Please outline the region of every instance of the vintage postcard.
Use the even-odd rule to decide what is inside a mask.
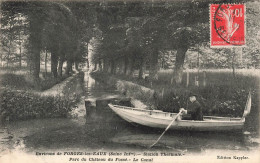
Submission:
[[[218,0],[43,0],[39,1],[9,0],[1,0],[0,6],[0,163],[32,162],[39,163],[72,163],[76,162],[87,163],[107,162],[114,163],[133,163],[212,162],[235,162],[260,163],[259,148],[260,70],[260,2],[256,0],[238,0],[234,1]]]

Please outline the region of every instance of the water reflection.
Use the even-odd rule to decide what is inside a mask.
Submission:
[[[85,73],[84,78],[85,83],[85,87],[88,91],[89,88],[94,88],[96,83],[94,79],[88,74],[90,73]]]
[[[256,148],[255,144],[250,143],[248,135],[244,135],[243,133],[236,133],[202,132],[175,131],[168,131],[154,148],[156,149],[148,149],[149,146],[154,143],[163,131],[161,130],[140,126],[135,126],[128,123],[124,123],[120,122],[115,124],[109,124],[117,127],[116,134],[112,137],[109,140],[115,143],[131,145],[142,147],[148,150],[153,150],[157,149],[181,151],[196,152],[213,149],[239,150],[246,150]]]

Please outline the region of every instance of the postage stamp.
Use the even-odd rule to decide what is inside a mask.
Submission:
[[[229,47],[240,46],[244,46],[246,41],[245,38],[245,5],[243,4],[211,4],[210,7],[210,32],[211,36],[210,39],[211,43],[211,47]]]

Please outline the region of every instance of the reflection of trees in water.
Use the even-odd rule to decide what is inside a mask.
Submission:
[[[205,150],[208,149],[223,149],[232,150],[237,149],[244,150],[248,148],[249,142],[245,143],[246,137],[242,134],[236,134],[232,133],[228,134],[222,133],[205,133],[181,131],[170,131],[165,134],[156,146],[158,146],[163,149],[167,148],[172,149],[187,150],[192,152],[195,149]],[[134,145],[138,145],[148,147],[158,138],[163,131],[149,128],[145,127],[140,127],[138,128],[130,126],[125,128],[122,132],[118,132],[112,139],[113,142]]]

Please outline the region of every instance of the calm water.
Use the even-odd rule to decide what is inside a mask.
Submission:
[[[61,118],[43,119],[12,122],[1,127],[0,133],[1,147],[0,153],[8,149],[21,149],[27,152],[61,150],[63,151],[68,150],[119,150],[133,150],[138,151],[151,150],[168,151],[197,152],[201,152],[213,150],[250,151],[256,150],[260,144],[258,131],[259,125],[258,117],[259,113],[258,110],[252,110],[251,114],[246,120],[244,132],[240,134],[232,133],[204,133],[184,132],[170,131],[165,134],[157,145],[151,149],[147,148],[161,135],[162,131],[143,127],[137,127],[127,123],[114,114],[106,115],[98,114],[94,114],[90,117],[86,116],[85,105],[84,103],[85,99],[92,101],[95,105],[95,99],[99,98],[120,97],[114,89],[105,85],[99,83],[94,80],[87,74],[85,74],[85,94],[78,106],[71,114],[71,118]],[[100,108],[104,110],[109,108]]]

